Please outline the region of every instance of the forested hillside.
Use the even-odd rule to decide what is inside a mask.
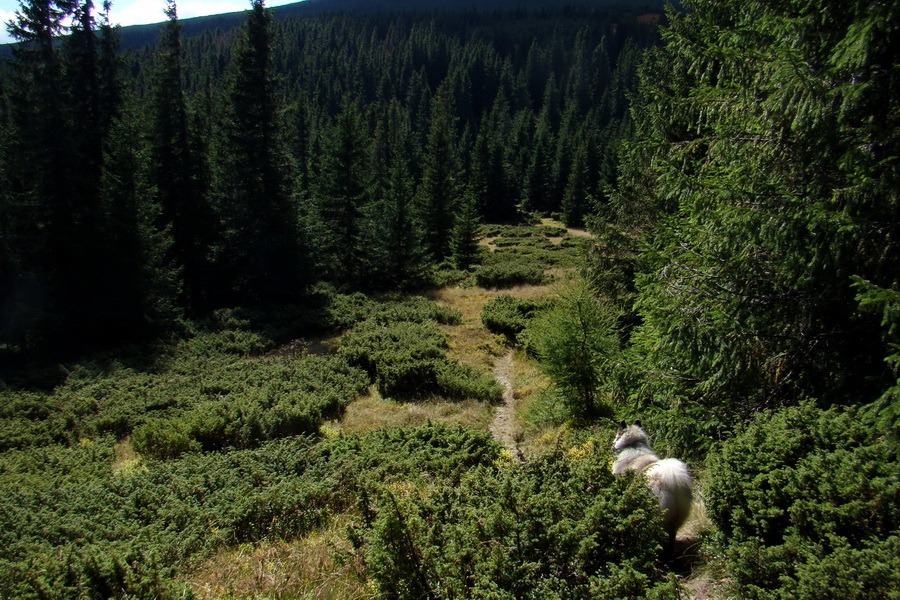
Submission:
[[[184,30],[171,0],[157,39],[123,49],[119,32],[90,1],[26,0],[9,28],[18,42],[0,76],[0,598],[227,597],[448,599],[493,598],[894,598],[900,588],[900,469],[897,461],[900,189],[896,53],[900,2],[690,1],[661,13],[637,4],[332,11],[274,17],[261,0],[252,0],[240,26]],[[685,458],[695,478],[694,513],[667,554],[660,510],[638,476],[612,476],[610,445],[617,421],[641,417],[660,455]]]
[[[60,46],[52,42],[62,29],[63,10],[23,12],[14,32],[22,40],[5,72],[4,150],[4,343],[23,349],[76,347],[161,324],[180,314],[197,315],[216,307],[297,302],[311,282],[327,280],[345,289],[398,289],[427,285],[433,265],[470,266],[466,250],[477,220],[514,220],[520,211],[564,212],[565,222],[578,226],[614,177],[615,147],[627,129],[626,100],[641,49],[656,40],[654,27],[639,23],[632,11],[579,9],[565,11],[425,14],[344,15],[274,22],[261,4],[254,4],[243,30],[226,34],[214,29],[183,41],[174,4],[167,9],[170,20],[157,45],[122,58],[116,52],[116,33],[84,5],[71,33]]]

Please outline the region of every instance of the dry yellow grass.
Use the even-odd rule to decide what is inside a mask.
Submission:
[[[430,293],[428,297],[434,301],[458,310],[462,315],[462,324],[455,326],[444,326],[443,329],[448,338],[450,349],[448,356],[465,364],[480,368],[485,372],[489,372],[493,365],[495,358],[503,354],[505,350],[481,322],[481,312],[487,302],[501,295],[505,295],[522,298],[534,298],[549,295],[548,286],[524,285],[502,290],[490,290],[478,287],[464,288],[459,286],[444,288]]]
[[[339,422],[332,422],[327,425],[326,429],[356,433],[379,427],[414,426],[424,425],[429,422],[456,423],[475,429],[487,429],[493,417],[494,407],[489,404],[472,400],[450,402],[439,399],[433,399],[416,402],[400,402],[383,398],[373,388],[367,396],[360,397],[348,406]]]
[[[705,505],[705,500],[703,496],[701,485],[696,485],[694,491],[694,495],[691,512],[689,518],[682,526],[679,531],[679,537],[697,538],[705,532],[709,531],[713,526],[712,520],[708,517]]]
[[[488,430],[494,417],[495,406],[472,400],[451,402],[436,398],[415,402],[399,402],[383,398],[372,388],[368,394],[357,399],[347,407],[340,421],[328,423],[326,430],[334,431],[359,432],[378,427],[417,426],[432,422],[459,423],[472,428]],[[527,285],[504,290],[489,290],[477,287],[465,288],[457,286],[440,289],[427,294],[431,300],[458,310],[462,316],[461,325],[442,326],[450,347],[447,357],[491,374],[496,360],[508,350],[481,322],[481,311],[489,300],[501,295],[529,298],[544,296],[550,294],[548,286]],[[513,385],[516,398],[526,397],[538,384],[536,378],[540,376],[528,358],[517,352],[514,359],[516,376]]]
[[[566,228],[570,235],[581,237],[594,237],[593,234],[584,229],[567,227],[560,221],[549,218],[542,218],[541,225],[549,227],[559,227]]]
[[[729,592],[730,584],[722,557],[702,554],[701,536],[710,532],[715,527],[706,510],[702,482],[696,482],[691,515],[678,532],[679,543],[683,544],[684,552],[682,560],[692,565],[690,576],[683,582],[688,596],[691,600],[722,600],[733,597]]]
[[[121,475],[125,475],[143,469],[140,457],[133,448],[130,441],[130,437],[125,437],[114,445],[114,458],[112,466],[113,473]]]
[[[346,536],[348,517],[342,516],[334,519],[329,526],[293,542],[267,541],[256,544],[246,544],[225,550],[195,565],[186,578],[198,598],[213,599],[289,598],[307,600],[363,600],[373,597],[363,573],[363,566]]]

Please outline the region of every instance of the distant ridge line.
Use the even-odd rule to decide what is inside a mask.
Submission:
[[[333,12],[353,12],[366,13],[414,11],[423,12],[435,12],[465,10],[491,11],[495,10],[561,8],[566,6],[608,8],[622,7],[631,10],[642,10],[646,13],[662,13],[664,0],[563,0],[477,0],[378,0],[303,0],[271,8],[277,19],[296,17],[310,17]],[[231,30],[243,23],[245,10],[233,12],[180,19],[183,36],[194,36],[211,29]],[[161,14],[161,20],[157,23],[121,26],[119,32],[122,50],[141,48],[157,40],[160,28],[166,23]],[[7,56],[13,44],[0,44],[0,56]]]

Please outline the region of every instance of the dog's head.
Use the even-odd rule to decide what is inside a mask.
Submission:
[[[618,451],[635,445],[642,444],[649,446],[649,438],[646,432],[642,427],[640,420],[635,420],[632,425],[626,425],[626,421],[621,421],[613,445],[613,449]]]

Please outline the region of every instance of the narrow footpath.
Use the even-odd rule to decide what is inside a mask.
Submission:
[[[490,430],[493,437],[507,450],[514,461],[521,462],[523,457],[518,445],[517,436],[518,428],[516,422],[515,406],[516,402],[514,395],[512,379],[513,363],[513,351],[511,350],[496,361],[494,368],[494,376],[503,388],[502,404],[497,408]]]

